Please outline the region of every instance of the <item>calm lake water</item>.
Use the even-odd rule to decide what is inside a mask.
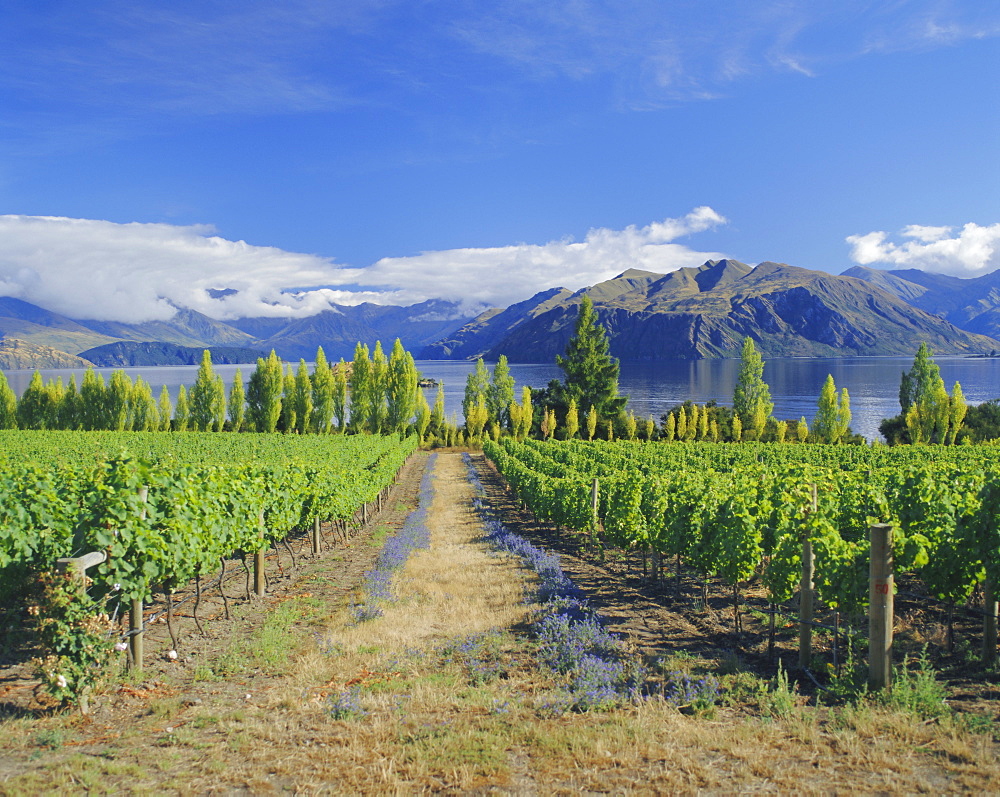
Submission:
[[[911,367],[913,358],[780,358],[766,361],[764,372],[775,406],[774,415],[780,419],[813,418],[822,384],[831,373],[839,390],[845,386],[850,393],[854,430],[870,439],[879,439],[878,424],[882,419],[899,413],[898,394],[901,373]],[[670,408],[689,399],[700,404],[712,399],[721,404],[730,404],[740,363],[739,359],[622,363],[619,390],[630,397],[630,407],[640,419],[652,414],[656,419]],[[969,404],[1000,398],[1000,358],[988,359],[953,357],[934,357],[949,390],[958,380]],[[423,375],[445,383],[446,412],[459,421],[466,377],[473,369],[473,363],[453,361],[417,361]],[[139,375],[153,386],[154,397],[165,384],[174,399],[181,384],[191,387],[198,367],[194,366],[125,368],[133,379]],[[563,374],[555,365],[511,364],[511,372],[517,383],[518,396],[522,385],[540,388]],[[18,395],[27,387],[33,372],[26,370],[5,371],[10,385]],[[214,367],[229,385],[238,367],[246,380],[254,366],[222,366]],[[61,376],[66,382],[73,373],[80,384],[82,369],[42,370],[43,378]],[[107,380],[114,368],[97,369]],[[435,390],[427,390],[428,402],[433,403]]]

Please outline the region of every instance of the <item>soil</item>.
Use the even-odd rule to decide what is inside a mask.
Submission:
[[[811,696],[823,690],[828,676],[819,672],[803,673],[799,667],[797,610],[793,605],[779,607],[773,652],[769,651],[768,603],[765,589],[755,580],[740,586],[739,632],[735,626],[732,588],[716,578],[703,579],[683,566],[678,580],[675,562],[663,560],[661,578],[653,578],[651,557],[644,562],[641,552],[610,549],[598,554],[585,535],[538,521],[521,505],[488,459],[479,454],[473,458],[490,502],[510,530],[542,548],[559,553],[562,568],[604,618],[607,627],[626,638],[648,663],[680,651],[715,661],[724,668],[738,667],[766,677],[774,677],[780,668],[798,680],[799,692]],[[896,602],[895,662],[925,654],[950,689],[949,705],[1000,722],[1000,671],[984,672],[979,656],[982,637],[982,618],[973,611],[957,611],[954,620],[955,642],[950,653],[946,646],[947,608],[920,595],[921,584],[903,577]],[[813,636],[812,648],[815,659],[834,663],[833,634],[818,629]],[[832,611],[816,615],[816,621],[834,626]],[[842,666],[846,655],[842,637],[836,654]],[[855,627],[867,633],[866,618],[854,618]]]
[[[94,718],[111,713],[123,718],[155,694],[176,696],[191,704],[207,698],[220,699],[227,691],[194,679],[200,662],[214,658],[261,627],[277,606],[292,598],[306,599],[324,607],[317,620],[359,600],[364,573],[371,569],[386,537],[396,533],[416,506],[428,454],[419,451],[406,462],[379,512],[372,506],[364,524],[360,511],[345,530],[332,524],[322,524],[320,553],[314,556],[309,535],[301,532],[288,539],[288,545],[270,549],[265,559],[266,593],[261,599],[252,594],[252,561],[248,569],[240,559],[227,561],[224,589],[228,600],[222,598],[215,578],[206,581],[198,608],[198,621],[205,633],[200,632],[193,610],[196,598],[194,584],[174,595],[173,629],[177,644],[172,641],[163,598],[145,609],[143,674],[137,685],[119,687],[112,702],[96,700]],[[47,713],[55,706],[40,688],[30,661],[35,651],[26,647],[0,662],[0,718]],[[266,675],[250,673],[226,687],[239,701],[271,689],[273,679]],[[167,655],[176,647],[177,659]],[[169,688],[162,682],[169,675]]]
[[[18,789],[168,792],[380,791],[373,786],[399,762],[386,759],[391,746],[446,736],[459,704],[437,707],[435,715],[449,715],[440,725],[428,725],[431,714],[409,717],[397,732],[382,718],[367,725],[336,724],[300,708],[286,708],[287,696],[299,689],[304,704],[330,695],[329,684],[300,685],[295,673],[254,661],[246,646],[289,601],[300,609],[292,631],[302,649],[362,598],[361,586],[386,537],[397,532],[417,505],[428,455],[420,451],[407,462],[382,507],[344,541],[328,526],[320,554],[312,555],[307,534],[291,541],[297,564],[283,547],[268,557],[269,584],[264,598],[247,597],[242,564],[232,562],[225,590],[229,598],[230,620],[216,587],[206,587],[198,612],[205,634],[194,623],[191,598],[176,609],[173,644],[159,605],[149,607],[150,617],[159,615],[146,631],[146,660],[142,677],[125,677],[94,696],[90,715],[59,711],[38,691],[25,650],[18,660],[0,663],[0,724],[33,738],[0,740],[0,794],[13,793],[4,784],[14,778]],[[657,581],[644,574],[640,555],[609,550],[601,558],[585,539],[536,520],[513,497],[487,459],[471,455],[491,507],[511,531],[559,555],[564,570],[606,620],[646,662],[681,652],[763,675],[797,671],[797,626],[780,621],[774,655],[769,655],[764,593],[751,583],[742,590],[741,632],[734,629],[731,589],[719,582],[702,583],[687,571]],[[827,792],[881,782],[869,771],[849,771],[856,756],[837,760],[839,737],[829,734],[816,747],[810,728],[789,733],[757,721],[738,726],[730,713],[715,722],[676,717],[692,725],[659,725],[646,740],[627,739],[618,750],[658,744],[655,733],[673,734],[677,749],[646,760],[622,757],[621,767],[593,762],[612,761],[612,738],[620,728],[614,714],[552,719],[539,723],[537,733],[564,733],[578,745],[589,728],[591,760],[577,759],[567,747],[550,751],[563,770],[550,774],[534,746],[509,749],[508,793],[579,793],[580,789],[665,791],[684,759],[693,774],[683,791],[776,790],[786,751],[821,761],[831,774],[817,774],[804,790]],[[998,673],[982,673],[968,655],[938,653],[939,611],[903,601],[902,645],[914,651],[930,639],[936,662],[950,683],[952,705],[997,720]],[[435,472],[434,522],[466,527],[474,524],[457,452],[441,452],[449,461]],[[774,749],[762,767],[776,780],[770,784],[746,769],[759,738],[773,738]],[[968,760],[956,758],[949,766],[972,780],[940,780],[941,790],[961,790],[963,781],[981,789],[984,778]],[[746,741],[745,759],[728,754],[730,742],[712,741],[703,749],[687,740],[711,732]],[[409,784],[404,790],[460,791],[446,766],[418,788]],[[358,755],[350,776],[322,769],[333,752]],[[975,618],[961,617],[957,625],[960,639],[974,639]],[[377,672],[375,663],[357,676],[363,684],[399,675]],[[808,676],[801,676],[799,692],[811,697],[818,689]],[[816,652],[829,654],[830,636],[816,634]],[[99,769],[108,780],[89,783],[80,773]],[[231,673],[206,672],[228,658],[234,660]],[[284,769],[267,770],[268,759],[287,759]],[[485,710],[474,722],[502,722]],[[939,782],[941,770],[935,768],[922,784]],[[190,733],[182,745],[174,741],[180,728]],[[170,779],[184,767],[183,787]],[[477,793],[495,792],[482,778]],[[218,725],[205,724],[207,716],[223,718]],[[389,735],[368,741],[380,729]]]

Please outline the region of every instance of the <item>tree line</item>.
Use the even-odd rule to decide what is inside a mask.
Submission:
[[[238,368],[228,392],[222,377],[214,372],[210,352],[205,350],[193,386],[181,386],[175,403],[164,385],[156,399],[150,385],[140,376],[133,381],[124,370],[115,370],[107,381],[91,368],[86,371],[78,388],[74,374],[66,385],[60,376],[45,381],[37,370],[19,400],[0,371],[0,428],[135,431],[251,431],[255,432],[408,434],[415,431],[422,440],[453,439],[454,431],[445,421],[443,384],[431,408],[419,386],[419,375],[412,356],[397,339],[388,357],[378,341],[371,352],[365,344],[357,343],[352,364],[344,361],[330,365],[321,346],[311,371],[303,359],[294,370],[272,351],[267,358],[260,358],[246,383]]]

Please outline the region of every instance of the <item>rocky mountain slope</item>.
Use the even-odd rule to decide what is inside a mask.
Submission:
[[[633,270],[579,292],[548,291],[501,313],[489,312],[470,322],[451,338],[424,349],[423,357],[467,358],[480,355],[492,360],[502,354],[516,362],[548,362],[563,351],[572,332],[580,297],[588,293],[609,334],[611,353],[623,360],[694,359],[737,355],[743,336],[752,335],[765,356],[911,355],[920,341],[926,341],[936,353],[959,354],[987,353],[1000,346],[996,340],[961,330],[948,321],[913,306],[869,281],[769,262],[754,267],[732,260],[724,260],[662,274]]]

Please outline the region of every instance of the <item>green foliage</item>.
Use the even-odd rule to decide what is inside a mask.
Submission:
[[[230,429],[234,432],[238,432],[242,430],[245,419],[245,389],[241,369],[237,369],[234,374],[227,403],[227,408],[230,425]]]
[[[110,635],[110,622],[106,614],[94,614],[82,585],[69,575],[44,572],[38,577],[40,597],[39,603],[29,607],[42,655],[33,660],[37,672],[48,693],[65,704],[76,703],[83,699],[99,678],[114,649],[114,640]]]
[[[556,362],[566,375],[562,383],[555,383],[554,402],[564,411],[571,399],[575,399],[579,408],[595,408],[599,419],[606,422],[614,419],[627,403],[627,397],[618,396],[619,361],[610,356],[606,332],[599,322],[591,300],[588,295],[583,295],[573,335],[567,346],[565,356],[557,355]]]
[[[247,389],[247,405],[246,418],[250,428],[255,432],[273,433],[276,429],[281,416],[284,381],[282,365],[273,349],[267,359],[258,358],[256,367],[250,378]]]
[[[743,435],[752,440],[759,439],[773,410],[773,406],[768,385],[763,380],[764,363],[751,338],[745,337],[741,353],[741,365],[734,392],[733,407],[736,416],[740,421]]]

